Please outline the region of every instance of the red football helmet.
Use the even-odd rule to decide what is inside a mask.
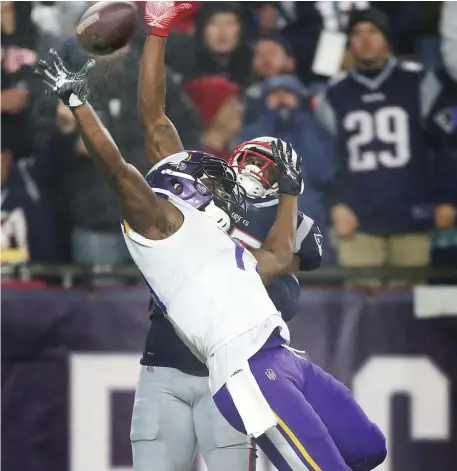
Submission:
[[[255,198],[261,198],[278,192],[278,183],[269,181],[266,177],[268,169],[277,169],[277,165],[274,163],[271,143],[276,139],[268,136],[263,136],[243,143],[237,146],[230,158],[229,163],[237,173],[238,182],[245,190],[248,197]]]

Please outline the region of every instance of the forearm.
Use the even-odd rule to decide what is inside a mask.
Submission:
[[[82,136],[90,155],[102,165],[120,205],[123,217],[136,232],[148,238],[155,239],[170,235],[179,225],[179,215],[168,205],[168,212],[163,208],[168,202],[164,201],[161,203],[137,169],[125,161],[109,133],[100,121],[90,105],[86,104],[72,109],[74,115],[79,125]]]
[[[297,223],[297,197],[284,194],[279,195],[279,202],[275,222],[262,245],[262,249],[266,250],[274,254],[283,261],[285,266],[289,266],[292,260],[295,246],[295,242]]]
[[[270,230],[261,248],[252,250],[258,262],[259,273],[262,279],[267,283],[278,276],[283,274],[290,273],[295,265],[294,260],[295,241],[297,220],[297,197],[283,194],[279,196],[279,201],[275,223]]]
[[[82,137],[91,157],[95,159],[101,163],[108,174],[113,177],[127,172],[127,164],[122,157],[118,148],[111,136],[100,120],[90,104],[85,104],[71,109],[80,129]]]
[[[140,116],[145,124],[151,121],[157,120],[162,117],[165,113],[166,80],[165,79],[165,51],[166,39],[158,36],[148,35],[144,47],[140,63],[138,94],[138,105]]]
[[[140,64],[138,91],[138,108],[145,132],[147,157],[153,165],[168,156],[183,150],[182,144],[174,126],[165,114],[166,81],[165,70],[165,38],[149,35],[146,40]]]

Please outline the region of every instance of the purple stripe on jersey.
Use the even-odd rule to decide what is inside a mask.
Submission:
[[[154,301],[165,315],[167,312],[165,305],[161,301],[141,271],[140,272],[141,276],[149,289],[152,297]],[[149,308],[151,308],[151,303],[150,301]]]
[[[244,261],[243,262],[244,247],[238,244],[236,244],[235,253],[237,265],[239,269],[245,270]]]

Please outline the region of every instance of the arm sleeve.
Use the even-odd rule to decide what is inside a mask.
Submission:
[[[299,257],[300,263],[300,271],[311,271],[316,270],[320,266],[322,259],[322,253],[323,237],[319,228],[314,222],[313,220],[304,215],[297,229],[296,244],[295,254]]]
[[[292,320],[296,313],[298,300],[300,295],[300,286],[297,278],[293,275],[284,275],[279,277],[269,284],[267,288],[268,293],[277,310],[281,313],[282,317],[285,322]]]
[[[453,80],[457,81],[457,2],[453,1],[444,1],[442,7],[440,24],[441,48],[442,58],[448,73],[452,78]]]

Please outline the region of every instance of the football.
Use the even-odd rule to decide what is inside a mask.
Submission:
[[[81,18],[76,28],[76,34],[80,44],[86,51],[94,55],[105,55],[110,54],[127,45],[134,34],[138,24],[138,10],[135,2],[102,1],[96,3],[87,10]]]

